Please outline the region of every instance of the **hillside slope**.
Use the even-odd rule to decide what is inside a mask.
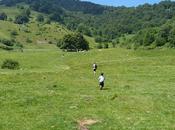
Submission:
[[[22,44],[26,45],[39,44],[43,44],[48,43],[53,44],[51,43],[56,43],[58,39],[62,38],[64,35],[70,32],[66,28],[61,25],[57,23],[52,22],[51,24],[40,23],[36,21],[36,16],[40,13],[38,13],[34,11],[31,12],[30,21],[29,23],[21,25],[13,23],[15,16],[19,14],[21,10],[16,7],[7,7],[1,6],[0,11],[0,12],[4,12],[7,14],[8,18],[8,19],[12,19],[12,21],[1,21],[0,19],[0,39],[14,39]],[[13,32],[15,32],[15,35],[12,35]]]
[[[124,34],[136,34],[139,30],[144,29],[150,27],[159,27],[167,22],[165,21],[172,19],[175,15],[175,1],[163,1],[158,4],[150,5],[151,4],[146,4],[136,7],[129,7],[131,8],[123,7],[106,7],[88,2],[84,2],[77,0],[29,0],[2,0],[2,3],[6,5],[14,5],[21,2],[24,2],[30,6],[33,10],[48,14],[56,17],[56,21],[61,23],[71,30],[75,30],[83,33],[90,36],[97,37],[101,37],[102,41],[111,41],[119,37]]]

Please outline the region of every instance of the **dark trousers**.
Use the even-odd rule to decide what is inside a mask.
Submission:
[[[99,84],[100,86],[100,90],[102,90],[104,86],[104,82],[100,82]]]

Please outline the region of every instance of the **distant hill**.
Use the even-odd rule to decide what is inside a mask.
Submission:
[[[151,5],[147,4],[141,5],[137,7],[114,7],[104,6],[96,4],[89,2],[84,2],[77,0],[2,0],[0,3],[6,6],[11,6],[18,5],[22,3],[30,7],[31,10],[43,13],[52,21],[57,22],[63,25],[68,29],[72,31],[77,31],[82,33],[88,36],[95,38],[96,42],[112,42],[117,40],[125,35],[135,35],[142,30],[149,28],[160,28],[170,20],[172,20],[175,16],[175,2],[171,1],[163,1],[158,4]]]
[[[82,11],[83,13],[98,14],[102,14],[105,9],[105,7],[100,5],[89,2],[82,1],[76,0],[2,0],[1,3],[7,6],[12,6],[18,3],[24,2],[31,5],[35,10],[40,11],[47,13],[52,13],[50,12],[55,11],[59,8],[63,8],[70,11]]]

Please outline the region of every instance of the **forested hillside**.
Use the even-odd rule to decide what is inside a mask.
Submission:
[[[143,33],[149,28],[160,28],[170,20],[174,19],[175,13],[175,2],[171,1],[163,1],[158,4],[151,5],[147,4],[141,5],[137,7],[111,7],[94,4],[90,2],[84,2],[77,0],[1,0],[1,4],[8,6],[12,6],[24,2],[29,5],[30,9],[43,13],[48,15],[50,21],[55,21],[60,23],[66,26],[69,30],[76,31],[80,32],[86,35],[94,37],[96,41],[100,43],[107,42],[113,42],[118,41],[119,38],[129,34],[134,35],[136,34],[142,30]],[[137,39],[133,41],[138,41]]]

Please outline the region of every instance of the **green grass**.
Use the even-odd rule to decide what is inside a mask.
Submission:
[[[21,70],[0,70],[0,129],[5,130],[77,130],[77,121],[84,119],[92,119],[100,121],[93,125],[87,127],[91,130],[171,130],[175,129],[174,121],[175,119],[175,81],[174,72],[175,74],[175,50],[153,50],[149,51],[139,50],[135,51],[131,50],[120,49],[92,50],[88,52],[80,53],[64,53],[59,50],[29,50],[24,50],[24,52],[10,52],[0,51],[0,65],[7,57],[16,60],[20,63]],[[98,83],[97,79],[100,72],[104,72],[106,77],[105,90],[100,91],[98,87]],[[94,76],[91,67],[93,62],[97,62],[98,66],[97,76]]]
[[[8,16],[8,18],[10,18],[14,19],[16,15],[20,13],[20,10],[15,7],[9,7],[0,5],[0,12],[5,12]]]

